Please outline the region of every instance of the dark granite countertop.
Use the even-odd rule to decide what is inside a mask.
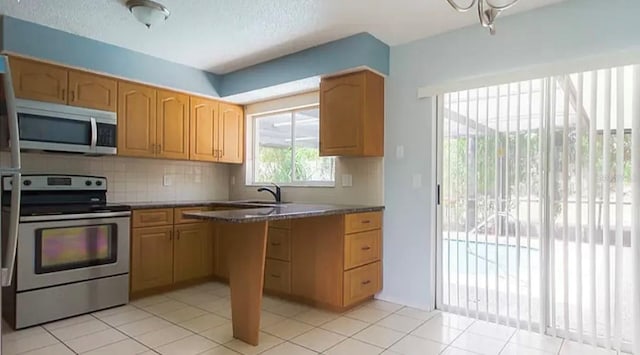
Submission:
[[[185,201],[160,201],[138,202],[123,202],[117,204],[128,205],[133,209],[141,209],[164,208],[185,207],[208,206],[231,207],[246,207],[250,208],[259,207],[258,204],[240,201],[217,201],[187,200]]]
[[[384,210],[384,206],[341,205],[325,204],[311,204],[289,203],[274,207],[251,208],[231,210],[184,213],[184,215],[193,218],[233,223],[247,223],[299,218],[331,215],[380,211]]]

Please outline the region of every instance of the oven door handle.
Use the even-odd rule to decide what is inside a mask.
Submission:
[[[97,124],[96,119],[93,117],[90,118],[91,132],[91,138],[90,147],[91,151],[95,151],[97,146],[97,137],[98,139]]]
[[[8,238],[6,246],[6,250],[2,264],[1,282],[3,287],[9,286],[11,285],[14,272],[17,251],[18,231],[18,227],[20,215],[21,187],[21,173],[12,173],[13,179],[12,184],[10,218],[8,232]]]
[[[92,213],[70,214],[41,215],[39,216],[26,216],[20,217],[20,222],[34,222],[51,221],[74,220],[92,219],[101,218],[128,217],[131,215],[131,211],[121,211],[119,212],[98,212]]]

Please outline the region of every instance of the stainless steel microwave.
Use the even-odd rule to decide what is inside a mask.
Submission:
[[[117,116],[115,112],[104,111],[64,105],[28,100],[16,99],[20,145],[21,150],[31,150],[61,152],[80,153],[90,155],[112,155],[117,153]]]

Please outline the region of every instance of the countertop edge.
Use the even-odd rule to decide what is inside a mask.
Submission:
[[[187,212],[183,215],[196,219],[230,223],[255,223],[259,222],[281,220],[303,218],[326,216],[345,214],[373,212],[384,211],[384,206],[347,206],[341,207],[337,204],[333,209],[320,208],[313,210],[313,205],[309,205],[310,209],[306,211],[291,213],[284,212],[280,214],[259,216],[261,215],[241,216],[224,216],[231,214],[242,214],[250,211],[259,213],[258,209],[242,209],[229,211]]]

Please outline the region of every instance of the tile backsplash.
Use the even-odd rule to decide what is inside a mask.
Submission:
[[[180,200],[227,200],[229,196],[229,169],[228,165],[199,162],[118,157],[114,156],[92,157],[63,154],[52,154],[22,153],[23,174],[50,173],[106,176],[108,180],[108,202],[119,202],[171,201]],[[1,152],[0,159],[6,165],[9,160],[8,152]],[[170,182],[170,186],[164,186],[164,178]]]
[[[282,187],[282,197],[284,201],[347,204],[378,205],[384,204],[383,187],[383,158],[341,157],[337,157],[335,163],[335,174],[336,182],[334,187],[296,187],[286,186]],[[235,183],[231,185],[229,193],[232,200],[243,199],[271,199],[270,195],[257,192],[257,186],[245,186],[245,179],[246,166],[230,166],[230,174],[234,177]],[[341,178],[344,173],[352,176],[352,186],[342,186]]]

